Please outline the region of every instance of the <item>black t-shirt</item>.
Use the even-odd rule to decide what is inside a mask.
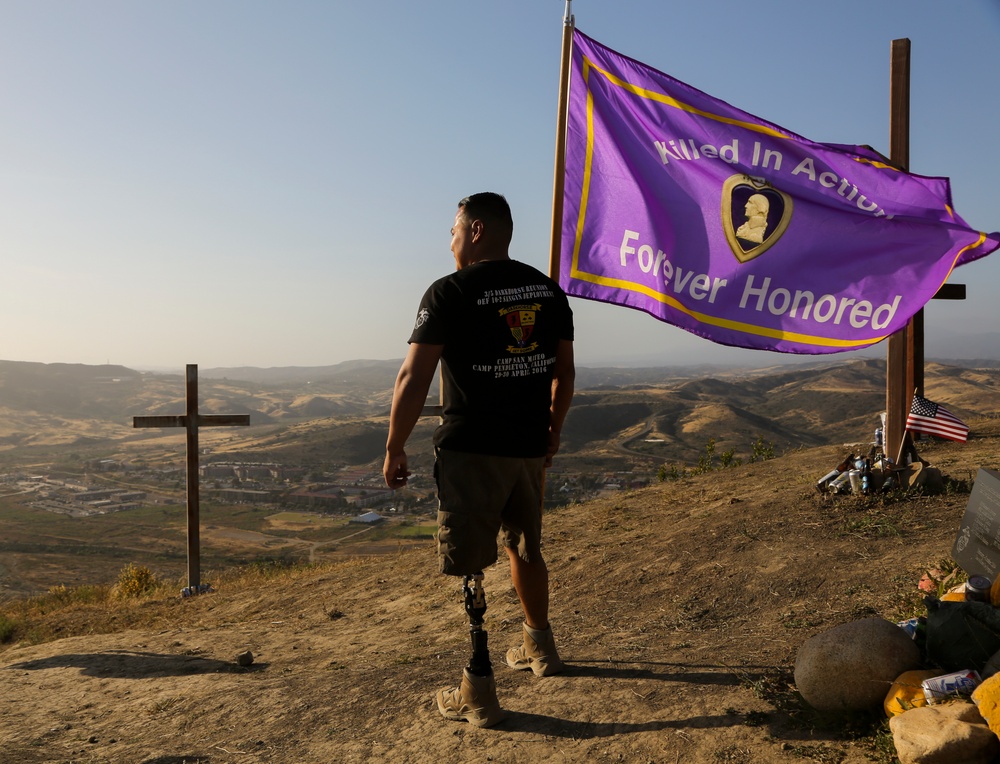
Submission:
[[[572,313],[565,294],[555,282],[531,266],[511,260],[477,262],[436,281],[425,291],[409,343],[444,345],[442,356],[444,400],[443,422],[434,435],[434,442],[439,448],[504,456],[533,457],[546,455],[553,370],[559,341],[573,339]]]

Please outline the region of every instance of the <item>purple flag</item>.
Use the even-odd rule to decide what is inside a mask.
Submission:
[[[1000,235],[975,232],[953,211],[948,180],[900,172],[869,148],[815,143],[740,110],[605,47],[576,31],[573,46],[559,283],[571,295],[637,308],[673,325],[722,344],[783,352],[813,354],[847,351],[871,345],[901,328],[938,290],[955,266],[985,256],[1000,246]]]

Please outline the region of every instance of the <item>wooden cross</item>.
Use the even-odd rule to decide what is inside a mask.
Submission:
[[[202,415],[198,413],[198,383],[197,364],[187,364],[186,369],[186,415],[170,415],[133,417],[133,428],[185,427],[186,431],[187,534],[188,586],[187,593],[196,594],[201,592],[200,575],[200,537],[199,448],[198,431],[200,426],[250,426],[250,415]]]
[[[905,427],[914,393],[923,395],[924,379],[924,316],[922,308],[910,320],[906,326],[889,337],[887,345],[886,400],[887,421],[884,436],[884,453],[900,464],[907,447],[913,448]],[[900,169],[907,170],[909,165],[910,83],[910,39],[903,38],[892,41],[890,76],[890,162]],[[966,296],[965,284],[943,284],[933,299],[965,300]]]

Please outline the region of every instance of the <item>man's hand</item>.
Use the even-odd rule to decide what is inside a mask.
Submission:
[[[408,478],[410,474],[407,467],[407,456],[405,452],[401,452],[395,455],[387,454],[384,462],[383,471],[383,475],[387,486],[391,489],[396,489],[404,487],[407,483]]]

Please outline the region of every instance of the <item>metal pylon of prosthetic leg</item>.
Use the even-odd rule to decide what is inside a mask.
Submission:
[[[483,629],[484,617],[487,608],[483,586],[483,572],[474,574],[465,576],[463,590],[465,597],[465,608],[470,620],[470,634],[472,646],[472,654],[468,667],[468,671],[477,676],[487,677],[493,673],[488,651],[488,633]]]

